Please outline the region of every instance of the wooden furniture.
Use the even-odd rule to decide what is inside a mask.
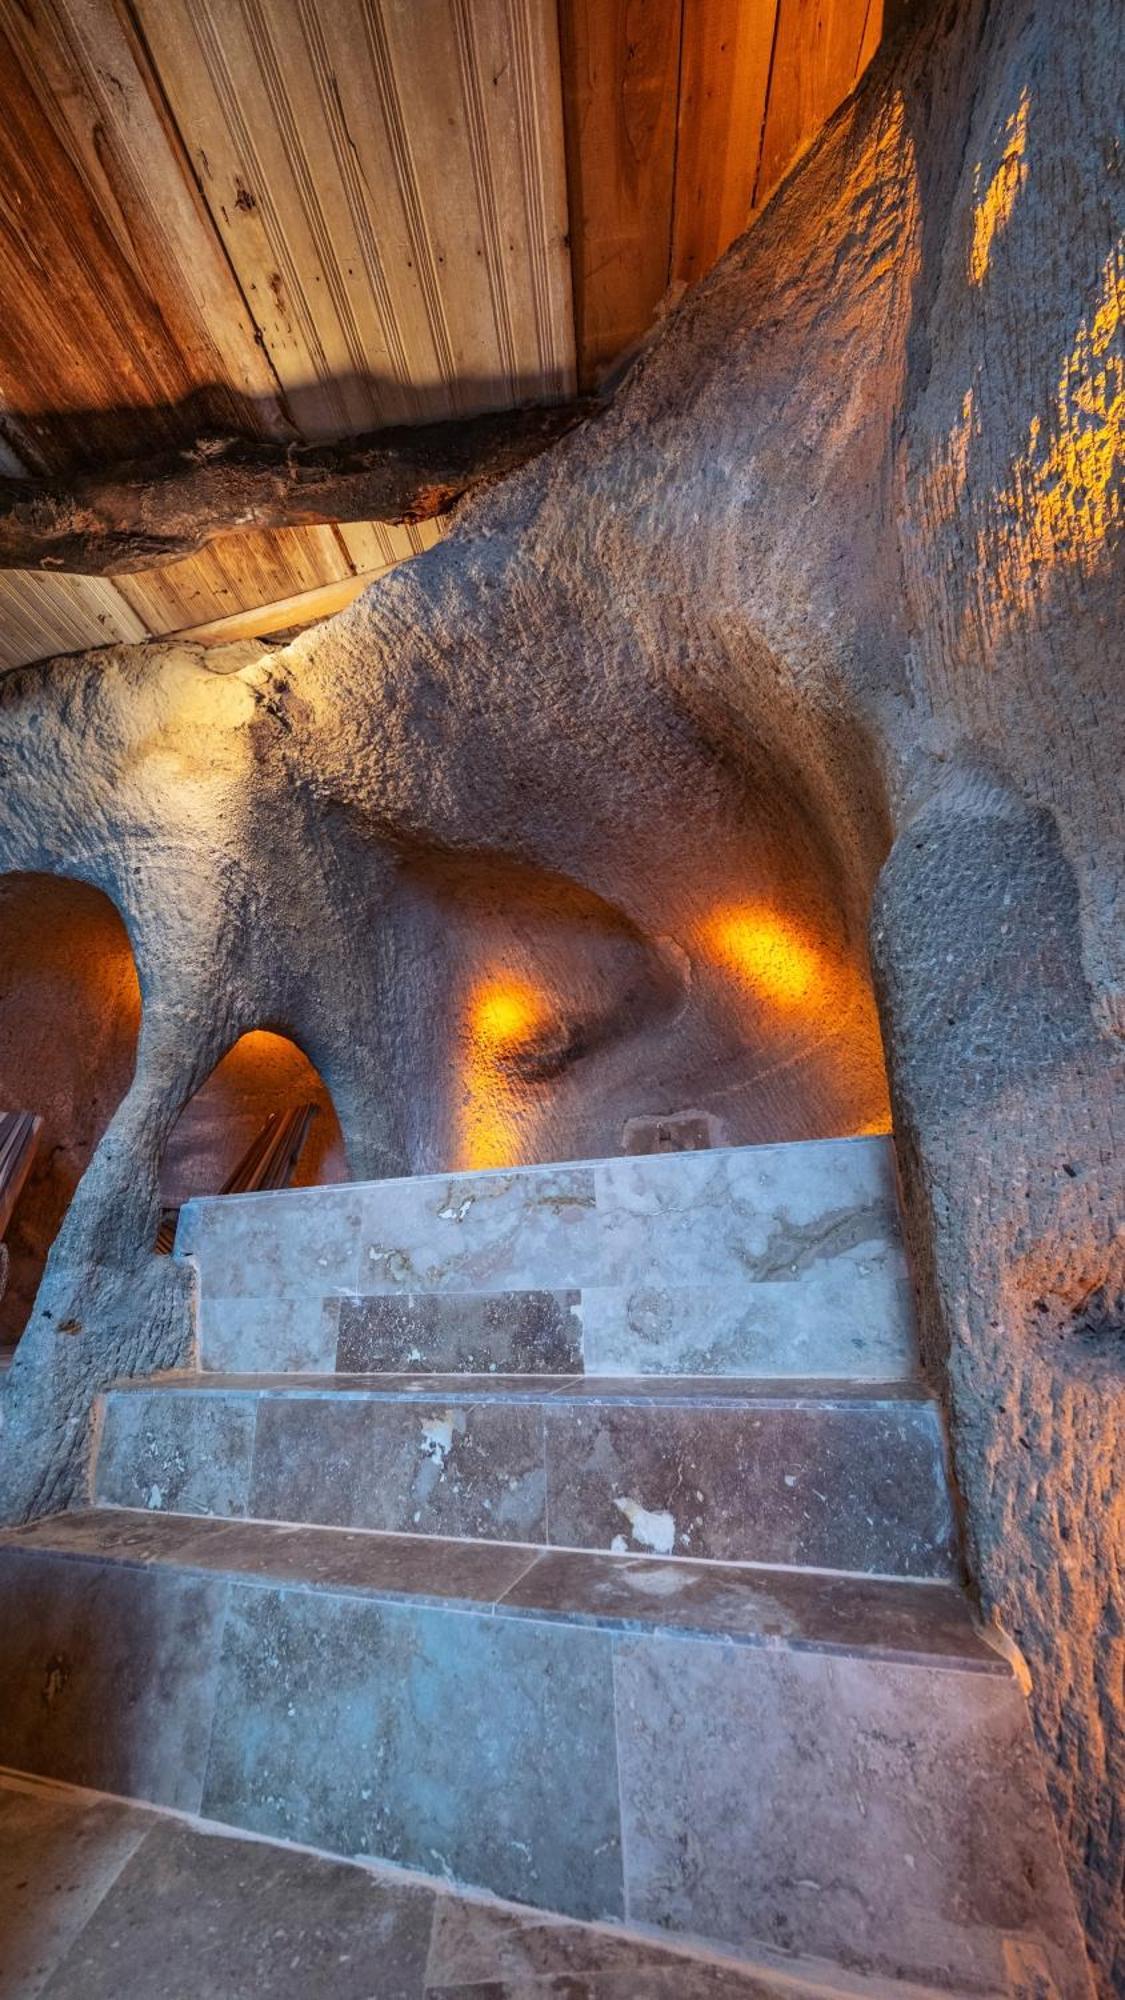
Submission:
[[[317,1106],[307,1103],[287,1110],[272,1113],[220,1191],[224,1195],[284,1188],[289,1184]],[[179,1207],[166,1207],[162,1213],[155,1246],[159,1254],[171,1254],[179,1215]]]
[[[0,1112],[0,1297],[4,1291],[7,1277],[8,1257],[2,1240],[33,1162],[43,1121],[41,1116],[26,1112]]]

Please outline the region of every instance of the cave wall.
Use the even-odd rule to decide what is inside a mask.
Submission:
[[[957,173],[947,160],[948,207],[922,219],[916,325],[908,349],[902,440],[895,467],[902,611],[911,665],[912,727],[898,730],[901,835],[880,886],[873,933],[911,1233],[924,1285],[922,1332],[928,1363],[948,1395],[970,1564],[984,1602],[1025,1656],[1050,1788],[1103,1990],[1125,1989],[1125,1619],[1120,1443],[1125,1430],[1125,922],[1125,704],[1122,700],[1122,476],[1125,447],[1125,189],[1120,171],[1119,79],[1125,71],[1125,11],[1112,5],[1085,9],[1080,34],[1064,8],[1025,2],[982,12]],[[950,119],[955,78],[937,95],[915,92],[912,120]]]
[[[917,13],[755,226],[669,318],[607,413],[461,513],[447,541],[284,650],[244,648],[218,672],[191,648],[118,649],[0,681],[0,864],[89,874],[126,913],[145,1002],[136,1076],[71,1205],[4,1395],[3,1506],[14,1515],[66,1503],[78,1487],[90,1397],[108,1374],[170,1363],[187,1352],[191,1304],[148,1258],[164,1150],[181,1108],[240,1034],[267,1021],[305,1050],[335,1102],[353,1175],[419,1170],[498,1143],[524,1158],[619,1149],[632,1115],[698,1110],[735,1140],[865,1128],[887,1116],[865,941],[868,918],[929,1365],[947,1400],[974,1587],[1025,1657],[1056,1810],[1103,1989],[1119,1975],[1122,1859],[1120,1510],[1112,1486],[1123,1406],[1121,859],[1123,753],[1113,636],[1120,605],[1121,186],[1113,170],[1125,12],[1094,0],[1077,35],[1062,0],[943,0]]]
[[[113,1113],[131,1083],[140,1018],[140,995],[131,949],[122,920],[106,896],[83,881],[18,873],[0,878],[0,1107],[38,1113],[44,1120],[35,1159],[7,1232],[8,1282],[0,1301],[0,1347],[15,1343],[30,1313],[48,1254],[77,1185]]]

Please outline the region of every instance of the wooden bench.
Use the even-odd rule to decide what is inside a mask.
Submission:
[[[8,1255],[3,1239],[16,1204],[25,1183],[35,1156],[43,1120],[41,1116],[25,1112],[0,1112],[0,1298],[5,1290],[8,1267]]]
[[[317,1107],[308,1102],[283,1112],[273,1112],[218,1193],[225,1195],[279,1189],[288,1186]],[[166,1207],[162,1211],[155,1247],[159,1254],[171,1254],[179,1215],[179,1207]]]

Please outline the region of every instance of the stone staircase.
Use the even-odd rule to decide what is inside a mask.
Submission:
[[[342,1855],[379,1858],[569,1916],[655,1927],[746,1955],[785,1950],[833,1969],[971,1994],[1085,1994],[1084,1960],[1020,1692],[1006,1661],[975,1632],[960,1585],[940,1416],[917,1372],[888,1141],[856,1139],[547,1166],[194,1202],[183,1211],[176,1249],[198,1272],[198,1370],[112,1389],[101,1412],[90,1507],[0,1536],[0,1763]]]

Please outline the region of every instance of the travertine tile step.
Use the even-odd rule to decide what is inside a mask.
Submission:
[[[547,2000],[564,1992],[569,2000],[929,2000],[920,1988],[842,1975],[831,1966],[772,1953],[741,1963],[615,1927],[576,1923],[490,1898],[470,1897],[400,1869],[356,1863],[215,1828],[183,1816],[46,1781],[0,1775],[0,1906],[5,1911],[0,2000],[227,2000],[250,1995],[274,2000]]]
[[[175,1247],[198,1268],[200,1364],[219,1371],[471,1370],[895,1378],[916,1372],[910,1287],[901,1245],[890,1141],[871,1137],[435,1176],[188,1203]]]
[[[1012,1952],[1076,1997],[1081,1960],[1024,1707],[1005,1663],[980,1642],[953,1587],[818,1577],[466,1543],[107,1511],[50,1520],[0,1536],[0,1584],[7,1614],[0,1638],[0,1763],[175,1808],[225,1825],[423,1870],[568,1915],[650,1925],[747,1954],[781,1947],[860,1972],[974,1994],[1010,1993]]]
[[[223,1377],[195,1375],[121,1386],[107,1395],[95,1480],[100,1504],[425,1534],[452,1535],[733,1562],[753,1561],[895,1576],[949,1576],[953,1567],[953,1526],[938,1412],[919,1389],[903,1384],[741,1382],[733,1379],[454,1376]]]
[[[549,1549],[541,1546],[199,1517],[100,1507],[56,1516],[0,1535],[0,1550],[46,1551],[78,1561],[105,1561],[143,1567],[160,1564],[301,1588],[493,1611],[496,1615],[568,1621],[611,1629],[679,1632],[741,1644],[784,1646],[905,1661],[956,1664],[965,1670],[1009,1675],[1008,1663],[976,1632],[963,1591],[951,1584],[836,1575],[807,1571]]]

